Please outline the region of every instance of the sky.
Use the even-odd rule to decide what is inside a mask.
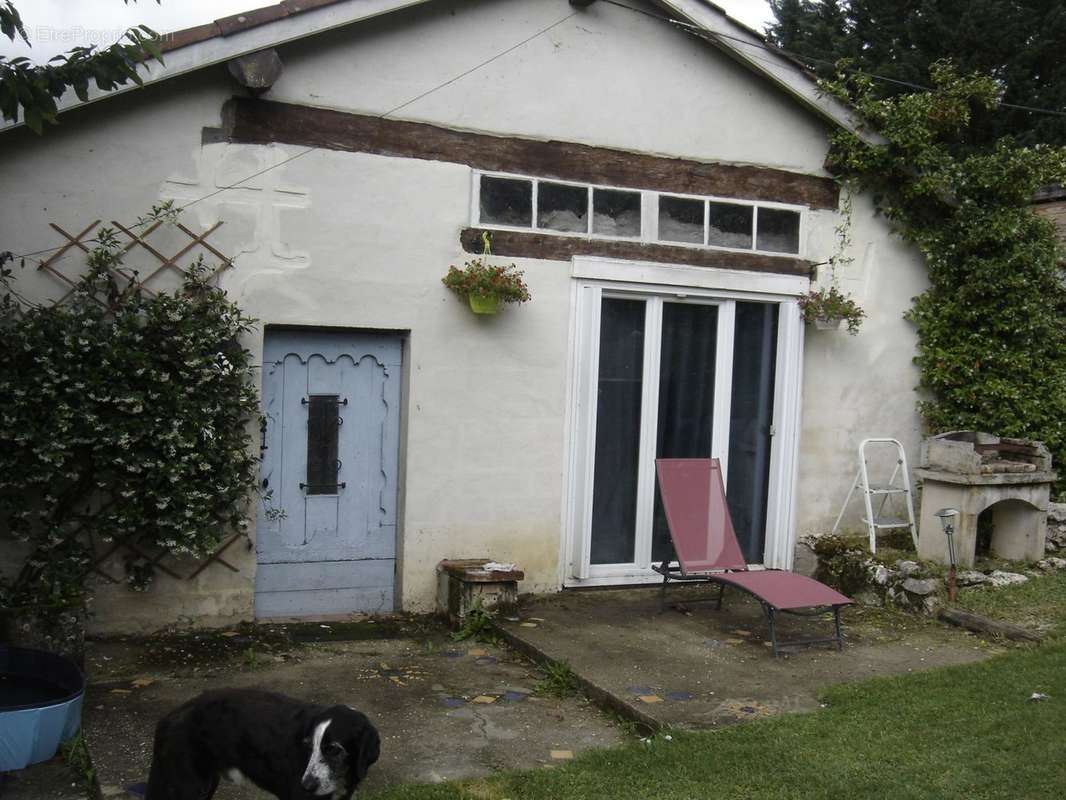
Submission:
[[[35,61],[42,61],[76,46],[98,45],[106,46],[117,40],[129,26],[144,24],[160,33],[177,30],[212,21],[238,12],[273,4],[277,0],[163,0],[158,4],[152,0],[124,3],[120,0],[15,0],[32,43],[32,49],[21,42],[13,43],[0,36],[0,56],[28,56]],[[766,0],[712,0],[737,20],[760,32],[772,18]]]

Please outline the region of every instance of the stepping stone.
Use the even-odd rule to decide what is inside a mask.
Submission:
[[[520,627],[534,628],[538,627],[538,624],[534,622],[520,622]]]
[[[652,694],[650,695],[643,695],[637,698],[641,701],[647,704],[651,704],[664,702],[663,698],[657,695]]]
[[[484,649],[480,648],[475,648],[467,651],[468,655],[476,658],[486,656],[488,655],[488,651]]]
[[[486,695],[480,695],[472,699],[472,703],[483,704],[491,704],[496,702],[498,698],[496,696]]]
[[[506,690],[501,698],[507,702],[520,702],[525,701],[528,697],[529,694],[512,690]]]
[[[463,706],[466,702],[463,698],[457,697],[445,697],[441,700],[445,706],[449,708],[457,708]]]
[[[715,639],[708,639],[703,641],[703,645],[709,648],[719,648],[722,644],[721,640]]]
[[[693,694],[685,691],[673,691],[666,694],[667,699],[675,701],[688,701],[693,699]]]
[[[728,645],[736,645],[745,643],[745,639],[735,638],[724,639],[724,643]]]
[[[553,760],[567,760],[571,759],[575,756],[571,750],[551,750],[550,755]]]
[[[733,631],[734,635],[744,637],[751,637],[753,634],[749,631],[742,629],[737,629]]]
[[[650,695],[655,692],[652,688],[645,686],[631,686],[627,687],[627,691],[637,696]]]
[[[528,696],[533,694],[533,690],[525,687],[515,686],[510,686],[505,688],[507,692],[512,692]]]
[[[482,666],[497,664],[497,658],[493,656],[485,656],[481,656],[475,659],[475,664]]]
[[[463,656],[464,652],[460,650],[454,650],[450,650],[444,651],[443,655],[448,658],[458,658]]]

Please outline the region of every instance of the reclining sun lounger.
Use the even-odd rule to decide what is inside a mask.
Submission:
[[[716,607],[720,609],[726,585],[746,592],[760,601],[767,619],[773,655],[777,655],[780,647],[833,643],[842,650],[840,609],[852,600],[818,581],[792,572],[777,570],[749,570],[736,537],[727,503],[718,459],[656,459],[656,465],[661,495],[678,564],[664,561],[653,569],[663,575],[661,602],[664,608],[667,587],[670,581],[706,582],[719,585]],[[832,612],[835,628],[835,637],[778,643],[775,618],[778,611],[811,616]]]

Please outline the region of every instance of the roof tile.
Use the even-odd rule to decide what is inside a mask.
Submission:
[[[162,34],[162,51],[167,52],[218,37],[225,37],[288,17],[323,7],[349,1],[347,0],[283,0],[279,3],[247,11],[221,18],[212,22],[169,33]]]

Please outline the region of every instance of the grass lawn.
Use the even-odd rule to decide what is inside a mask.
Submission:
[[[593,752],[555,769],[505,773],[484,779],[428,786],[400,786],[373,794],[373,800],[650,800],[689,800],[703,798],[1047,798],[1062,796],[1066,781],[1066,644],[1061,639],[1033,649],[1018,649],[982,663],[836,687],[824,693],[825,708],[815,713],[788,715],[705,733],[672,733],[670,742],[661,735],[648,745],[637,742],[615,749]],[[1051,697],[1036,703],[1027,700],[1036,691]]]
[[[957,606],[981,614],[1006,621],[1041,632],[1046,636],[1059,637],[1066,635],[1066,574],[1059,572],[1030,579],[1027,583],[1010,586],[995,590],[980,588],[960,590]]]

